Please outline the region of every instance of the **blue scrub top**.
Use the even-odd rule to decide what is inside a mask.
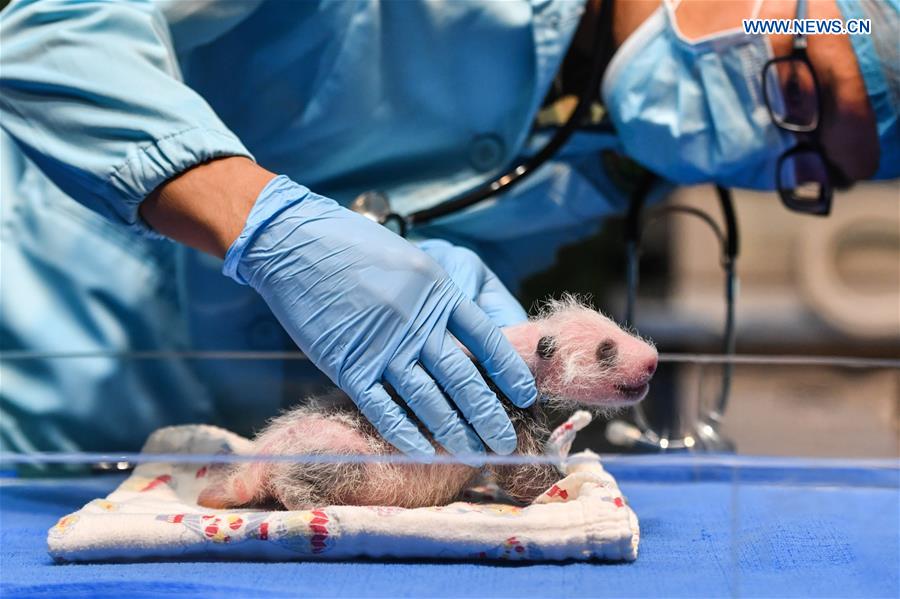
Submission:
[[[3,351],[69,352],[155,350],[283,350],[291,345],[258,296],[220,275],[221,262],[155,237],[137,215],[138,204],[161,183],[195,164],[223,155],[250,155],[265,167],[346,204],[361,192],[375,189],[389,193],[396,211],[404,213],[436,204],[499,173],[537,141],[527,138],[531,123],[567,49],[584,7],[581,0],[316,1],[284,2],[195,0],[86,2],[20,0],[0,12],[2,150],[2,283],[0,287],[0,341]],[[210,421],[245,433],[275,413],[284,402],[284,363],[180,359],[133,360],[110,357],[12,360],[10,354],[0,365],[0,446],[3,450],[134,449],[159,425]],[[599,217],[621,208],[625,198],[596,174],[597,149],[615,144],[608,136],[584,134],[570,143],[565,152],[501,201],[493,200],[424,231],[476,248],[509,285],[552,262],[556,247],[595,231]],[[592,155],[593,172],[571,157]]]

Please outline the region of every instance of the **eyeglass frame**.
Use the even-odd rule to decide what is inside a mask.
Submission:
[[[793,38],[792,50],[790,54],[769,59],[762,68],[763,99],[773,124],[781,130],[808,135],[811,139],[797,142],[794,146],[781,154],[776,164],[776,187],[782,202],[788,209],[808,214],[826,216],[830,213],[833,197],[832,172],[834,168],[821,143],[819,135],[822,111],[822,95],[818,78],[807,53],[807,42],[805,33],[796,33]],[[802,125],[786,122],[777,117],[770,103],[768,91],[769,78],[765,75],[770,66],[789,61],[798,61],[804,63],[811,75],[815,94],[816,114],[814,123],[810,125]],[[782,166],[788,158],[806,152],[815,152],[825,168],[826,174],[818,200],[814,202],[795,200],[795,188],[787,189],[781,184]],[[798,0],[796,14],[798,19],[805,18],[805,0]]]

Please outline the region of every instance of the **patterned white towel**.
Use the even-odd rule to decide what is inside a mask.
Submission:
[[[637,556],[639,529],[637,517],[625,501],[613,477],[604,470],[597,455],[584,451],[577,462],[564,467],[567,475],[529,506],[459,502],[428,508],[333,506],[303,511],[266,511],[246,509],[211,511],[195,502],[206,481],[208,466],[164,463],[144,463],[107,498],[93,500],[78,511],[62,518],[48,533],[49,555],[62,562],[154,559],[205,559],[209,558],[267,560],[390,558],[548,560],[589,559],[633,561]],[[146,453],[247,453],[249,440],[210,425],[168,427],[155,432],[142,449]],[[564,455],[573,434],[586,422],[577,413],[550,438],[564,441],[553,446]]]

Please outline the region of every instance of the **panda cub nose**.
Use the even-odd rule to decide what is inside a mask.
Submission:
[[[613,365],[615,362],[617,357],[618,351],[616,343],[610,339],[606,339],[599,344],[596,351],[596,357],[598,362],[604,365]]]
[[[658,356],[654,355],[645,365],[645,371],[648,377],[652,376],[656,371],[658,364]]]

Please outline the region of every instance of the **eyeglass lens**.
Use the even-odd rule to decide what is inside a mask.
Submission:
[[[816,202],[820,199],[828,183],[828,171],[821,154],[813,149],[792,152],[782,160],[779,166],[778,180],[779,188],[793,190],[792,194],[795,200],[802,201]]]
[[[810,131],[817,127],[819,118],[818,109],[817,86],[809,63],[798,57],[789,56],[771,61],[766,67],[765,77],[772,77],[779,85],[766,87],[766,99],[777,125],[793,130]],[[775,96],[779,90],[781,97]]]

